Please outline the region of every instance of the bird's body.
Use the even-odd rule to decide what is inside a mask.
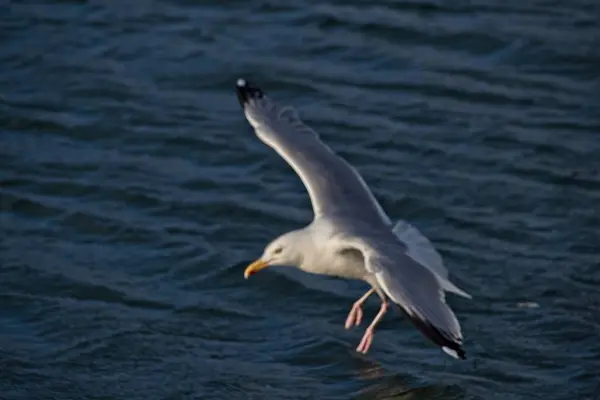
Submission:
[[[269,99],[258,87],[240,79],[237,83],[237,93],[248,120],[261,140],[279,153],[292,167],[300,177],[307,189],[313,206],[314,220],[306,227],[283,234],[267,246],[262,257],[245,270],[246,277],[270,265],[293,265],[306,272],[366,281],[372,289],[354,303],[346,321],[346,328],[360,324],[362,317],[362,305],[373,292],[382,299],[380,311],[366,330],[357,351],[367,353],[373,339],[375,327],[387,311],[389,301],[396,303],[423,334],[455,358],[465,358],[460,327],[455,315],[445,302],[444,290],[471,298],[468,294],[452,284],[438,254],[428,240],[413,227],[401,221],[395,228],[357,171],[322,142],[316,133],[302,122],[293,108],[280,106]]]
[[[369,281],[371,274],[366,270],[363,256],[349,250],[345,240],[352,236],[346,235],[340,235],[340,227],[347,225],[342,217],[338,217],[333,218],[321,217],[316,219],[302,230],[297,231],[299,236],[303,236],[302,241],[310,251],[305,252],[302,262],[297,265],[298,268],[306,272],[343,278]],[[387,233],[384,229],[383,234]]]

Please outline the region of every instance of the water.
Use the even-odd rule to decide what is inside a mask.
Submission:
[[[599,7],[595,0],[559,1],[381,2],[376,7],[360,2],[210,2],[174,1],[86,2],[41,0],[3,3],[0,19],[0,173],[1,185],[0,398],[15,399],[589,399],[600,395],[597,373],[600,369],[600,212],[600,94]],[[290,168],[254,136],[237,103],[233,87],[238,76],[253,79],[276,99],[297,106],[301,115],[335,149],[358,168],[392,219],[405,218],[420,228],[441,251],[456,283],[475,296],[473,301],[448,297],[463,326],[468,361],[454,361],[428,342],[397,312],[385,319],[366,358],[354,353],[363,329],[343,330],[343,323],[352,302],[366,290],[364,284],[318,277],[279,267],[243,281],[243,270],[275,235],[307,223],[312,216],[306,191]],[[365,310],[369,319],[379,307],[374,299]]]

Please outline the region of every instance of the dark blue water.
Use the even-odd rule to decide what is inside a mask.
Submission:
[[[0,26],[0,399],[592,399],[600,394],[600,94],[600,7],[598,1],[426,1],[368,3],[300,0],[291,2],[95,1],[1,1]],[[274,236],[310,222],[311,207],[302,184],[285,162],[255,137],[237,103],[233,87],[238,76],[256,81],[274,98],[297,107],[302,118],[360,171],[390,216],[413,222],[438,247],[457,284],[475,296],[472,301],[450,295],[448,300],[462,322],[468,361],[454,361],[424,339],[398,311],[386,317],[366,358],[354,353],[363,329],[344,330],[343,323],[352,302],[365,291],[365,285],[274,268],[245,281],[242,270]],[[366,306],[369,319],[379,307],[375,299]]]

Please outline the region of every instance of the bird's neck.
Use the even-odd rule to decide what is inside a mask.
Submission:
[[[324,245],[323,247],[324,238],[319,237],[318,232],[319,232],[312,223],[299,231],[302,233],[297,236],[297,245],[302,249],[299,261],[297,265],[298,268],[306,272],[313,273],[323,273],[318,271],[321,263],[322,263],[323,257]]]

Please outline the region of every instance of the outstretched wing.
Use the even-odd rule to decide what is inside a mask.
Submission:
[[[447,270],[444,266],[441,256],[437,251],[429,240],[415,227],[405,221],[399,220],[393,228],[393,232],[399,240],[403,242],[407,248],[407,255],[431,271],[435,274],[443,290],[454,293],[466,298],[471,299],[471,295],[459,288],[450,281]]]
[[[302,122],[293,108],[280,106],[265,95],[261,89],[245,80],[239,79],[237,83],[237,95],[246,117],[260,139],[276,151],[295,171],[301,179],[309,194],[315,216],[328,215],[352,215],[356,218],[375,218],[382,219],[390,225],[390,222],[364,181],[355,169],[323,143],[316,132]]]
[[[400,306],[413,323],[424,335],[437,344],[447,353],[456,358],[465,359],[465,353],[462,347],[463,339],[459,322],[450,307],[446,304],[444,293],[440,284],[434,273],[405,254],[397,250],[390,251],[380,248],[363,250],[367,270],[375,275],[377,282],[388,297]]]

